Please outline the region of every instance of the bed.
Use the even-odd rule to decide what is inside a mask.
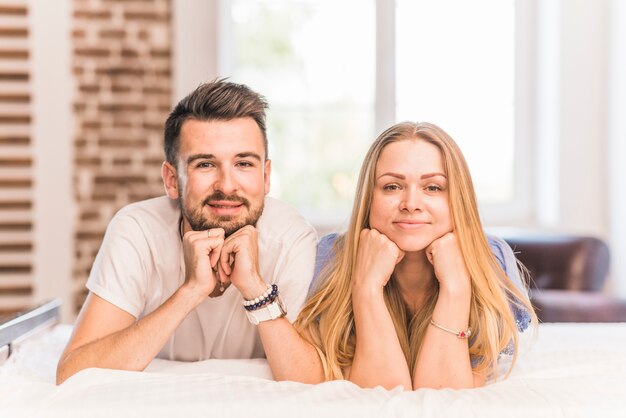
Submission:
[[[479,389],[463,390],[436,390],[424,389],[413,392],[404,392],[398,389],[388,391],[381,388],[361,389],[349,382],[337,381],[316,385],[273,381],[266,360],[208,360],[192,364],[155,359],[144,373],[98,369],[88,369],[78,373],[59,386],[53,385],[56,362],[71,332],[71,326],[58,324],[25,339],[13,347],[10,354],[0,369],[0,417],[134,417],[138,416],[161,417],[179,416],[312,417],[334,416],[349,417],[589,417],[626,417],[626,323],[621,323],[546,323],[540,325],[536,338],[525,337],[524,350],[515,369],[509,379],[496,382]]]

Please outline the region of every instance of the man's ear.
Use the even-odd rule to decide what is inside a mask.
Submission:
[[[271,166],[271,160],[267,159],[264,164],[265,164],[264,173],[264,184],[265,192],[266,196],[269,193],[270,189]]]
[[[178,199],[179,195],[180,195],[178,187],[177,174],[176,168],[172,166],[168,161],[163,161],[162,167],[161,174],[166,193],[170,199]]]

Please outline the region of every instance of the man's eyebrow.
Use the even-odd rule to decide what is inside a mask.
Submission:
[[[194,161],[200,159],[213,159],[216,157],[212,154],[196,154],[189,156],[187,159],[187,164],[191,164]]]
[[[259,162],[262,161],[261,156],[258,154],[254,152],[243,152],[236,155],[236,158],[253,158],[259,161]]]
[[[187,162],[188,165],[192,163],[196,160],[203,159],[211,160],[217,158],[212,154],[195,154],[188,157]],[[258,160],[260,163],[262,160],[259,154],[249,151],[251,152],[242,152],[235,155],[235,158],[252,158]]]

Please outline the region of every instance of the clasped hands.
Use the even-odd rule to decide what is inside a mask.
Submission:
[[[355,280],[354,285],[369,287],[375,289],[382,289],[388,282],[397,264],[401,262],[407,254],[385,235],[374,229],[365,228],[361,231],[354,276]],[[435,240],[424,249],[426,257],[433,267],[434,273],[441,286],[452,287],[466,287],[470,283],[469,274],[460,249],[457,238],[454,232],[450,231]]]
[[[222,288],[231,283],[239,290],[245,299],[252,299],[265,291],[266,286],[259,274],[257,229],[250,225],[246,225],[226,238],[223,228],[216,228],[200,231],[189,231],[183,235],[183,249],[185,265],[185,284],[204,296],[218,296],[222,293],[216,288],[220,282]]]

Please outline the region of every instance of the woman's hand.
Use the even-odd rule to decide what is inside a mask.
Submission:
[[[360,234],[360,238],[354,277],[353,286],[363,287],[375,290],[382,289],[388,282],[395,268],[396,264],[400,262],[404,256],[404,252],[399,249],[395,243],[390,240],[387,236],[374,229],[363,229]]]
[[[426,254],[428,259],[434,268],[435,275],[440,284],[440,289],[451,290],[460,290],[465,291],[470,289],[470,277],[454,232],[449,232],[431,243],[426,249]]]

